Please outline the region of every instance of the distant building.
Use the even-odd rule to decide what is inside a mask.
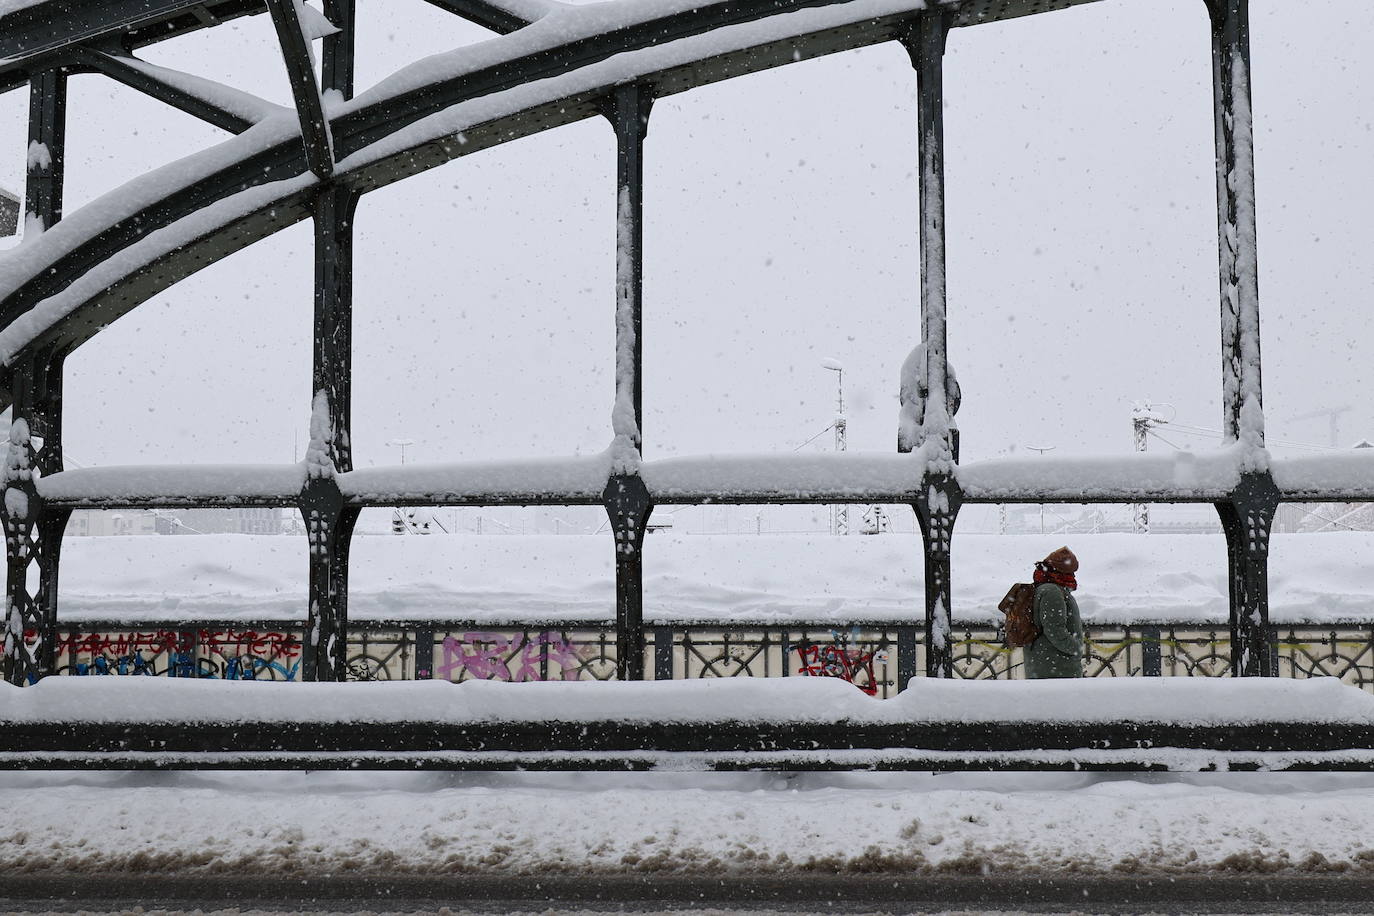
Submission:
[[[173,510],[162,513],[168,519],[167,534],[235,534],[276,535],[283,533],[283,520],[281,508],[254,508]]]
[[[118,511],[104,510],[81,509],[73,511],[65,531],[65,536],[113,536],[152,535],[160,533],[160,520],[155,513],[145,510],[122,510]]]

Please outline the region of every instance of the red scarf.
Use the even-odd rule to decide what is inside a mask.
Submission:
[[[1048,569],[1037,563],[1033,575],[1033,581],[1037,585],[1049,582],[1059,585],[1070,590],[1076,590],[1077,586],[1075,575],[1071,573],[1062,573]]]

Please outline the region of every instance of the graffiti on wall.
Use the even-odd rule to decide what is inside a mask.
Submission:
[[[56,650],[61,672],[79,676],[102,675],[136,675],[244,680],[296,680],[299,674],[302,646],[299,636],[289,632],[224,629],[220,630],[163,630],[91,633],[65,632],[59,634]]]
[[[452,681],[469,679],[510,681],[579,680],[585,663],[584,653],[597,653],[596,646],[587,646],[581,652],[556,631],[536,631],[511,635],[493,632],[467,632],[460,637],[448,636],[442,640],[440,657],[435,667],[435,677]]]
[[[808,643],[795,647],[801,659],[800,675],[805,676],[838,678],[853,684],[869,695],[877,695],[879,687],[879,682],[874,669],[875,661],[886,660],[877,658],[874,652],[849,648],[842,644],[820,644]]]

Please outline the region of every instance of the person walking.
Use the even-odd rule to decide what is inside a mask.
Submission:
[[[1084,633],[1079,609],[1073,594],[1077,587],[1075,574],[1079,567],[1078,559],[1068,547],[1062,547],[1035,564],[1033,579],[1035,584],[1034,619],[1041,635],[1024,650],[1027,678],[1066,678],[1083,676]]]

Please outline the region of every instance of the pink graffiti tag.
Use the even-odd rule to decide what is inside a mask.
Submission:
[[[543,631],[511,637],[500,633],[480,632],[465,633],[461,640],[451,636],[442,641],[442,658],[436,668],[437,678],[451,680],[464,676],[470,679],[523,682],[545,680],[544,669],[561,669],[561,680],[578,680],[581,658],[571,645],[556,633]]]
[[[874,653],[848,649],[841,646],[808,644],[795,647],[801,657],[802,667],[800,671],[802,676],[830,677],[844,680],[857,686],[866,694],[877,695],[878,685],[874,670]]]

